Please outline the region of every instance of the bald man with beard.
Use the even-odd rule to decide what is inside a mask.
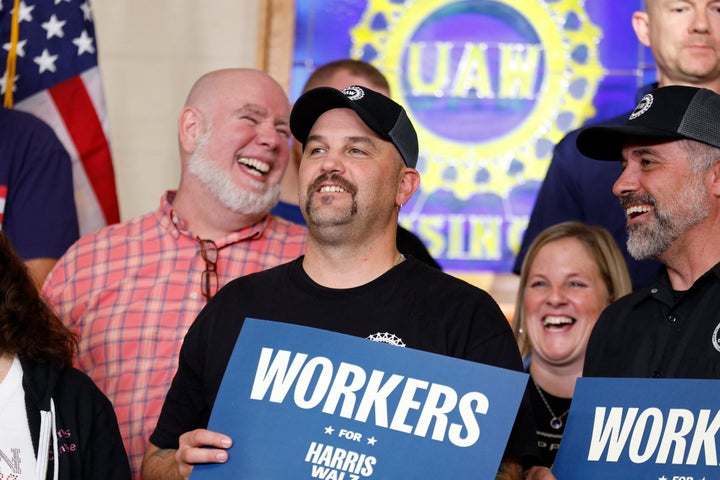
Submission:
[[[113,402],[135,479],[139,478],[142,456],[174,374],[182,340],[190,324],[216,291],[231,279],[275,266],[300,256],[304,250],[306,229],[269,214],[279,195],[279,184],[289,158],[289,102],[281,86],[267,74],[253,69],[224,69],[205,74],[193,85],[177,122],[182,175],[177,189],[164,193],[159,209],[117,225],[110,226],[80,239],[60,260],[45,282],[43,292],[64,323],[81,335],[77,366],[91,377]]]

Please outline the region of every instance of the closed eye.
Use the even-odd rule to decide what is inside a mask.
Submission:
[[[259,120],[255,117],[251,115],[245,115],[241,117],[241,120],[245,121],[251,124],[251,125],[255,125],[259,124]]]
[[[291,135],[291,134],[287,126],[283,126],[281,127],[277,127],[276,130],[278,134],[282,137],[290,139]]]

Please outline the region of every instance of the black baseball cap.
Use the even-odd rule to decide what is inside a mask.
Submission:
[[[600,160],[622,160],[621,151],[628,137],[656,139],[660,142],[682,139],[690,139],[720,148],[720,96],[709,89],[685,86],[667,86],[653,90],[642,98],[623,126],[600,126],[585,128],[578,136],[576,142],[579,151],[585,156]]]
[[[393,143],[408,167],[415,168],[418,157],[418,138],[415,130],[403,107],[398,104],[388,97],[367,87],[351,86],[341,91],[330,87],[319,87],[308,91],[298,98],[293,107],[290,117],[290,127],[293,135],[304,146],[311,129],[319,117],[328,110],[339,108],[350,108],[356,113],[366,125],[383,138]]]

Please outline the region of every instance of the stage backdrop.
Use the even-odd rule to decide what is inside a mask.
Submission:
[[[329,61],[349,57],[370,61],[389,77],[392,97],[405,106],[420,136],[421,188],[401,213],[400,222],[419,235],[446,270],[457,272],[509,272],[540,185],[550,161],[553,147],[566,132],[594,119],[604,119],[632,109],[637,88],[654,80],[654,65],[649,50],[639,45],[631,26],[632,11],[641,9],[642,0],[458,0],[296,0],[296,33],[290,97],[295,100],[311,70]]]

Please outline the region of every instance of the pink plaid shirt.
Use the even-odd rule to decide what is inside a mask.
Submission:
[[[175,192],[166,192],[159,210],[84,236],[67,251],[47,278],[42,291],[65,324],[80,334],[80,352],[75,364],[91,377],[113,403],[135,478],[139,478],[141,463],[147,439],[154,428],[166,393],[176,370],[179,351],[184,335],[206,302],[201,289],[201,276],[207,265],[201,256],[199,242],[184,226],[170,204]],[[255,225],[233,233],[217,241],[217,269],[220,286],[239,276],[259,271],[295,259],[304,252],[306,229],[273,216],[268,216]]]

